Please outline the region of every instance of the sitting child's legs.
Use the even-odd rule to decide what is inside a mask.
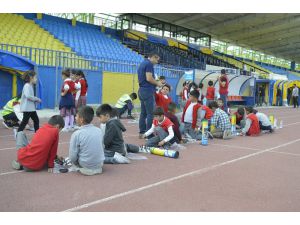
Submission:
[[[147,140],[146,145],[146,146],[150,147],[154,147],[158,146],[158,143],[168,136],[168,134],[165,130],[160,127],[156,127],[155,130],[156,136],[153,137]]]
[[[211,132],[214,138],[223,138],[223,132],[220,128],[216,128]]]
[[[139,151],[139,146],[131,144],[125,144],[126,150],[128,152],[134,153],[138,153]]]
[[[189,135],[192,139],[201,140],[202,136],[200,132],[194,132],[196,131],[192,128],[192,124],[190,123],[184,123],[184,133]]]
[[[18,150],[23,147],[27,146],[28,144],[29,143],[27,138],[23,131],[21,131],[17,133],[16,140],[16,146],[17,150]],[[13,160],[12,163],[12,167],[17,170],[21,170],[25,169],[23,170],[28,171],[31,169],[25,168],[16,160]]]

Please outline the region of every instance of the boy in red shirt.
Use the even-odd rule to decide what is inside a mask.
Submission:
[[[162,107],[165,113],[166,112],[168,111],[168,104],[173,101],[172,100],[171,97],[168,96],[169,93],[171,88],[170,85],[166,84],[165,84],[160,91],[155,93],[155,98],[156,106],[158,107]]]
[[[161,107],[157,107],[154,111],[153,113],[154,117],[152,125],[150,129],[144,134],[144,138],[154,133],[155,136],[147,140],[146,145],[146,146],[151,147],[157,147],[155,146],[163,147],[167,147],[174,143],[175,142],[173,126],[175,125],[170,121],[170,119],[165,116],[164,113],[163,109]]]
[[[47,124],[45,124],[36,132],[29,144],[25,134],[21,131],[17,133],[17,150],[18,148],[17,157],[17,161],[15,160],[12,161],[12,167],[17,170],[33,171],[37,171],[41,170],[46,167],[48,167],[48,172],[53,172],[54,163],[57,153],[58,144],[59,138],[59,133],[65,125],[63,117],[56,115],[50,118]]]
[[[183,143],[182,136],[180,130],[180,124],[178,119],[176,115],[175,116],[176,110],[176,104],[173,102],[171,102],[168,106],[168,112],[165,113],[165,116],[170,119],[170,121],[174,124],[173,128],[175,135],[177,144],[178,143]]]
[[[253,107],[248,106],[250,107],[245,107],[245,115],[247,115],[246,118],[246,122],[245,126],[242,130],[242,131],[241,135],[254,136],[256,136],[260,134],[260,129],[259,122],[257,117],[253,112]]]
[[[229,84],[228,77],[227,77],[225,69],[222,69],[221,71],[221,75],[218,79],[219,83],[219,91],[220,97],[223,101],[224,105],[224,111],[227,112],[227,107],[228,109],[227,103],[227,99]]]

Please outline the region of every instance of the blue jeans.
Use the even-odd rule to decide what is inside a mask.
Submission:
[[[128,109],[128,116],[131,116],[131,109],[129,109],[127,105],[123,105],[125,106],[122,108],[117,108],[117,109],[119,113],[120,118]]]
[[[140,88],[138,92],[139,100],[140,98],[141,107],[141,111],[139,121],[139,133],[142,134],[144,133],[151,128],[153,117],[154,104],[155,104],[154,98],[154,94],[153,90]]]
[[[227,94],[220,94],[220,98],[223,100],[224,104],[224,110],[227,114],[228,111],[227,100]]]

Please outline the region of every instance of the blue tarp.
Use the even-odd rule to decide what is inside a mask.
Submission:
[[[16,70],[23,71],[33,70],[34,66],[34,63],[33,63],[25,58],[24,58],[20,56],[6,51],[0,50],[0,65],[2,66]]]

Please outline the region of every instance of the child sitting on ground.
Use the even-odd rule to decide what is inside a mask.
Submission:
[[[172,100],[168,95],[171,89],[170,85],[167,84],[163,85],[161,91],[157,93],[155,93],[155,98],[156,106],[158,107],[162,107],[164,111],[164,112],[168,112],[168,104],[173,101]]]
[[[105,159],[104,163],[110,164],[125,163],[130,163],[129,159],[125,157],[127,152],[131,152],[135,153],[139,152],[139,147],[135,145],[129,144],[125,144],[124,141],[122,132],[126,132],[126,129],[119,119],[114,116],[114,110],[109,104],[103,104],[97,109],[96,114],[102,124],[106,124],[105,128],[104,141],[104,147],[105,147],[104,151]]]
[[[179,143],[183,143],[182,136],[180,130],[180,124],[176,115],[175,116],[177,106],[176,105],[174,102],[171,102],[168,106],[168,112],[165,112],[165,116],[170,119],[170,121],[174,124],[173,127],[174,132],[176,137],[176,141]]]
[[[257,116],[259,123],[260,130],[265,131],[269,131],[271,134],[273,131],[272,126],[270,121],[268,117],[268,116],[263,113],[256,111],[258,110],[253,109],[253,113]]]
[[[150,129],[145,133],[143,137],[145,138],[151,135],[152,134],[154,134],[154,137],[150,138],[146,141],[146,146],[151,147],[163,147],[167,148],[171,146],[176,140],[176,138],[174,135],[174,131],[173,127],[174,125],[170,120],[170,119],[165,116],[164,113],[163,109],[160,107],[158,107],[154,110],[153,115],[154,117],[152,125]]]
[[[23,169],[26,171],[36,171],[41,170],[46,167],[48,167],[48,172],[53,172],[54,163],[57,153],[58,144],[59,138],[59,132],[64,126],[64,121],[62,117],[58,115],[51,117],[47,123],[37,130],[29,145],[26,135],[21,131],[17,133],[17,138],[16,143],[18,151],[17,154],[17,162],[15,159],[12,163],[12,167],[17,170]]]
[[[245,126],[242,130],[242,131],[241,135],[254,136],[256,136],[260,134],[260,130],[259,123],[257,116],[253,113],[253,107],[249,106],[248,105],[245,109],[246,121]]]
[[[130,95],[126,94],[122,95],[118,100],[115,106],[118,111],[119,117],[122,118],[121,116],[127,111],[128,111],[127,119],[133,119],[135,118],[131,115],[131,112],[134,107],[133,103],[131,102],[136,99],[137,99],[137,94],[135,93],[131,93]]]
[[[236,128],[238,129],[242,129],[245,125],[245,118],[244,107],[239,107],[235,113],[234,114],[236,117]]]
[[[94,111],[92,107],[88,106],[82,106],[78,111],[76,117],[76,124],[81,127],[72,134],[70,142],[69,154],[69,158],[71,162],[75,165],[79,167],[79,172],[84,175],[93,175],[102,173],[102,168],[104,159],[103,140],[103,133],[100,128],[98,128],[91,124],[94,116]]]
[[[189,99],[186,104],[184,108],[181,120],[184,124],[184,132],[186,136],[190,136],[193,139],[200,140],[202,137],[201,132],[200,134],[199,130],[201,126],[201,118],[202,120],[201,112],[202,112],[200,103],[198,103],[199,93],[196,89],[190,92],[190,94]]]
[[[230,120],[228,116],[223,110],[219,108],[218,104],[216,101],[212,101],[211,103],[210,101],[209,107],[213,112],[214,113],[212,119],[211,117],[211,134],[216,138],[230,139],[232,137],[231,130],[231,125]],[[214,129],[212,129],[213,126]]]

